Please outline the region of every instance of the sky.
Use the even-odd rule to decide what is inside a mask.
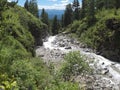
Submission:
[[[68,4],[73,2],[73,0],[37,0],[38,4],[38,8],[40,9],[44,8],[45,9],[57,9],[62,10],[66,8],[64,7]],[[24,4],[26,0],[19,0],[18,5],[24,6]],[[81,0],[78,1],[81,3]],[[12,0],[7,0],[10,1]],[[13,0],[13,1],[14,1],[15,0]]]

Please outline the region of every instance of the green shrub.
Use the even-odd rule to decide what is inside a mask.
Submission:
[[[49,71],[49,70],[43,62],[39,59],[34,59],[28,60],[30,59],[26,59],[22,60],[14,61],[14,62],[11,67],[10,70],[12,75],[14,75],[14,77],[15,77],[19,87],[19,90],[26,90],[30,89],[35,90],[44,90],[44,89],[49,83],[51,79],[51,77]]]
[[[76,83],[66,82],[60,82],[56,85],[57,84],[53,84],[49,87],[45,87],[47,88],[44,90],[80,90],[79,87],[80,86]]]
[[[61,68],[60,72],[61,76],[65,81],[69,81],[72,75],[73,76],[79,75],[83,73],[85,73],[83,74],[91,72],[90,71],[89,65],[86,63],[82,57],[79,52],[71,52],[67,54],[64,58],[65,62],[66,61],[62,68]]]

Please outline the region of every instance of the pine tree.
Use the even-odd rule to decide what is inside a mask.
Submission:
[[[82,0],[82,4],[81,15],[81,19],[85,17],[85,12],[86,0]]]
[[[52,27],[52,34],[54,35],[58,34],[59,27],[59,23],[57,17],[57,15],[55,15],[53,20]]]
[[[74,0],[73,3],[73,8],[79,8],[80,4],[79,6],[79,1],[78,0]]]
[[[27,0],[26,1],[24,5],[25,9],[28,10],[29,10],[29,1]]]
[[[79,8],[80,4],[79,6],[79,1],[78,0],[74,0],[73,3],[74,15],[74,20],[79,20],[80,18],[80,13]]]
[[[73,21],[73,14],[72,5],[70,4],[69,3],[66,7],[66,9],[64,15],[64,26],[66,26],[72,23]]]
[[[89,2],[88,15],[87,20],[88,18],[88,24],[91,25],[95,22],[95,8],[94,4],[95,4],[94,0],[90,0]]]
[[[96,0],[95,2],[95,6],[97,10],[100,10],[105,7],[105,0]]]
[[[49,25],[49,22],[48,15],[44,8],[42,10],[41,17],[41,21],[46,24]]]
[[[39,17],[38,8],[37,1],[35,0],[30,0],[30,2],[29,2],[26,0],[25,4],[24,5],[24,6],[28,11],[34,15],[34,16]]]
[[[64,15],[62,15],[61,22],[61,26],[64,27]]]
[[[120,0],[115,0],[115,4],[114,5],[116,9],[120,8]]]

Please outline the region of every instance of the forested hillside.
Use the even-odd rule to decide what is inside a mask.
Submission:
[[[86,1],[88,0],[82,0],[82,8],[78,8],[79,10],[79,12],[75,11],[77,10],[72,11],[72,8],[69,6],[66,7],[66,12],[68,12],[67,16],[66,18],[66,13],[64,19],[65,19],[64,23],[65,27],[67,24],[67,28],[65,28],[66,31],[76,37],[82,42],[87,45],[87,47],[93,48],[94,49],[102,55],[106,57],[115,61],[120,61],[120,25],[120,12],[119,5],[120,1],[118,0],[92,0]],[[75,17],[76,14],[73,13],[78,13],[78,17],[80,18],[76,19],[75,20],[76,15]],[[71,12],[67,10],[71,8]],[[72,16],[70,16],[68,18],[68,14]],[[78,1],[76,0],[73,1],[76,2]],[[71,17],[73,17],[72,21],[71,18]],[[74,4],[77,5],[76,3]]]
[[[36,45],[42,45],[42,34],[46,34],[42,32],[44,32],[48,29],[47,25],[43,23],[38,19],[22,7],[16,5],[16,2],[12,2],[10,3],[5,0],[1,0],[0,3],[0,89],[5,90],[25,90],[29,88],[33,88],[35,90],[42,87],[42,85],[38,87],[37,85],[39,85],[42,81],[44,79],[49,77],[49,70],[47,68],[40,59],[34,58],[35,54],[35,53],[34,49]],[[41,81],[36,81],[36,78],[39,78]],[[41,75],[39,75],[39,73],[44,73]],[[47,75],[48,75],[48,76],[44,76]]]

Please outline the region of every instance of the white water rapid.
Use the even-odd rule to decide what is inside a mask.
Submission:
[[[48,39],[48,41],[43,43],[44,48],[47,49],[51,50],[55,50],[57,49],[61,51],[59,52],[63,52],[76,51],[80,51],[82,55],[86,56],[88,59],[89,61],[89,59],[93,59],[93,62],[89,64],[89,65],[98,71],[99,72],[98,76],[100,74],[102,76],[102,80],[107,80],[111,81],[108,83],[114,86],[114,89],[110,89],[113,90],[120,90],[120,64],[115,62],[113,62],[107,59],[102,56],[96,54],[88,51],[87,52],[83,49],[85,48],[80,48],[80,47],[76,45],[76,46],[72,44],[70,44],[70,47],[72,48],[66,49],[65,46],[62,47],[58,45],[62,40],[62,43],[66,42],[63,40],[70,41],[65,38],[67,37],[61,36],[62,37],[64,37],[60,40],[57,39],[61,38],[58,36],[50,36]],[[68,46],[70,42],[67,42]],[[107,90],[105,89],[99,89],[102,90]]]

